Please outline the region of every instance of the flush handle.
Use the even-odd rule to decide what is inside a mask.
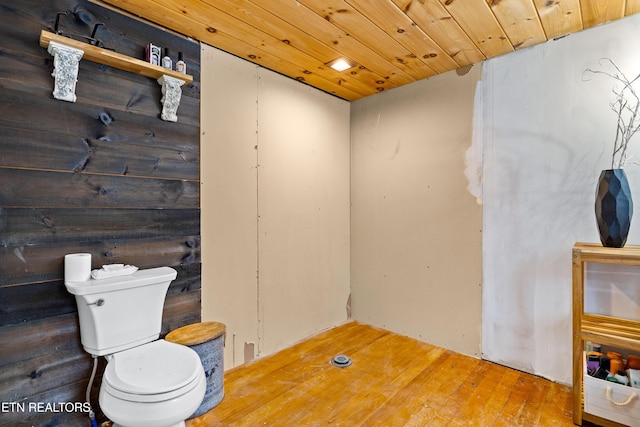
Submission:
[[[105,304],[105,300],[101,298],[96,301],[91,303],[87,303],[87,305],[95,305],[99,307],[100,307]]]

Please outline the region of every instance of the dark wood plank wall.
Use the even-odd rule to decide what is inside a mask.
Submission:
[[[61,426],[90,425],[86,413],[50,408],[44,411],[29,410],[28,402],[47,403],[83,402],[93,359],[83,351],[80,341],[75,300],[63,287],[63,258],[66,253],[90,252],[94,269],[107,263],[128,263],[144,268],[167,265],[178,269],[178,278],[170,287],[165,304],[162,333],[200,320],[200,286],[199,120],[200,48],[195,43],[89,2],[68,0],[0,0],[0,406],[0,426]],[[61,30],[90,36],[94,23],[105,23],[96,34],[111,49],[142,60],[147,41],[170,48],[174,58],[182,50],[194,82],[184,86],[177,124],[161,121],[160,85],[152,79],[83,60],[80,65],[76,104],[53,99],[52,57],[38,43],[41,29],[52,30],[57,12],[69,12],[61,18]],[[92,402],[98,413],[97,394],[104,362],[100,361],[98,379],[93,387]],[[24,405],[24,412],[14,402]]]

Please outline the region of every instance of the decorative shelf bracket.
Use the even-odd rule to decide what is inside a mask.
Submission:
[[[177,110],[179,106],[182,92],[181,87],[186,81],[165,75],[156,80],[162,87],[162,95],[161,102],[163,105],[161,116],[162,120],[173,122],[177,122]]]
[[[54,98],[70,102],[76,102],[75,90],[78,77],[79,66],[79,62],[85,52],[80,49],[73,48],[56,42],[50,42],[47,50],[54,58],[54,69],[52,75],[55,79],[53,94]]]

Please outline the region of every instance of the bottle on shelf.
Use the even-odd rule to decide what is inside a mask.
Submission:
[[[169,50],[170,49],[166,48],[164,50],[164,55],[162,58],[162,67],[169,69],[173,69],[172,62],[172,61],[169,55]]]
[[[178,55],[178,61],[176,62],[175,71],[186,74],[186,64],[183,59],[183,52],[179,52]]]

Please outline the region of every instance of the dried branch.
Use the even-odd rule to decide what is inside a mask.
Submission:
[[[598,70],[586,69],[583,76],[583,80],[590,80],[584,78],[585,74],[601,74],[611,78],[617,82],[622,84],[622,89],[618,89],[614,86],[612,90],[615,96],[614,101],[610,103],[610,107],[617,114],[617,122],[611,168],[623,168],[626,162],[627,151],[630,140],[640,128],[640,99],[632,85],[640,78],[640,74],[631,80],[621,71],[614,61],[608,58],[603,58],[599,62],[605,69]],[[613,68],[613,71],[605,71],[606,68]]]

